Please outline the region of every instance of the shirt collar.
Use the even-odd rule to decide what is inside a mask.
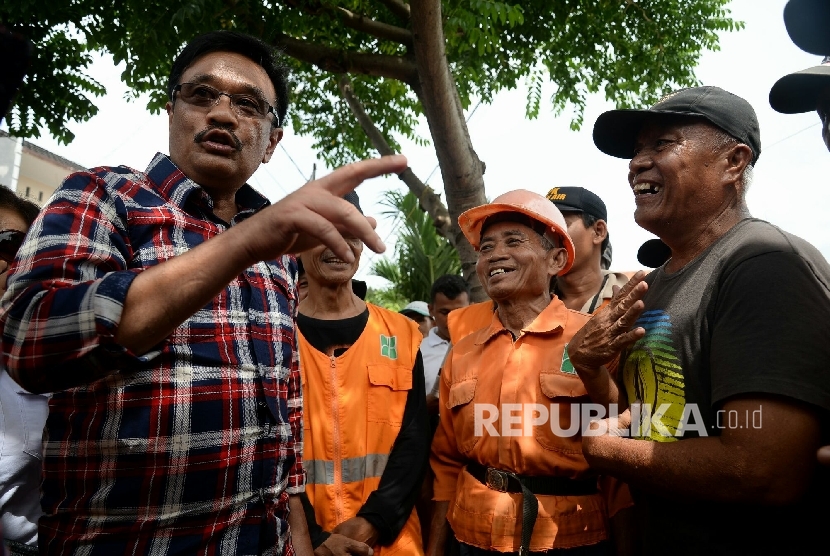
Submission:
[[[192,194],[199,195],[194,200],[198,203],[202,203],[208,208],[212,210],[213,202],[211,198],[203,188],[184,174],[166,154],[157,153],[146,169],[146,174],[157,192],[168,201],[183,208]],[[270,204],[269,200],[246,183],[236,192],[236,201],[240,208],[240,214],[256,211]]]
[[[526,328],[522,329],[522,335],[527,334],[542,334],[559,332],[564,329],[569,313],[563,302],[554,296],[549,304]],[[488,342],[497,335],[510,332],[503,325],[498,317],[498,308],[493,314],[489,326],[477,332],[475,343],[481,345]]]
[[[449,342],[440,337],[437,333],[437,326],[430,329],[425,341],[429,347],[436,347],[443,344],[449,344]]]

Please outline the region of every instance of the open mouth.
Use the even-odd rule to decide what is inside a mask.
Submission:
[[[499,267],[500,268],[495,268],[490,271],[489,273],[489,277],[493,277],[499,275],[507,273],[512,272],[512,269],[508,269]]]
[[[633,191],[636,196],[653,194],[657,194],[662,190],[662,186],[648,182],[642,182],[633,186]]]
[[[210,129],[197,135],[196,141],[205,144],[209,146],[226,150],[241,150],[241,141],[230,132],[218,129]]]

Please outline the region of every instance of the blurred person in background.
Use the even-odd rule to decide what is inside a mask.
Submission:
[[[37,554],[37,522],[42,512],[40,504],[41,464],[42,456],[42,433],[48,413],[48,395],[32,394],[17,384],[4,369],[0,366],[0,524],[11,555]],[[28,230],[38,215],[39,207],[30,201],[20,198],[8,188],[0,185],[0,294],[5,293],[8,271]]]
[[[423,301],[412,301],[403,308],[399,312],[417,323],[419,330],[424,338],[429,334],[430,329],[434,326],[434,322],[430,314],[428,304]]]

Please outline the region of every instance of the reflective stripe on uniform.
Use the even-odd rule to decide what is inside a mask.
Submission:
[[[388,461],[388,454],[369,454],[364,457],[347,458],[341,461],[341,475],[343,483],[347,483],[361,481],[367,478],[380,478]],[[330,460],[305,460],[303,463],[307,473],[307,484],[334,485],[334,462]]]

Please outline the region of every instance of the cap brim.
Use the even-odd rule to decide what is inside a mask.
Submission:
[[[581,208],[559,202],[552,202],[561,212],[577,212],[582,213],[586,211]]]
[[[620,158],[629,159],[633,157],[635,143],[641,128],[646,119],[657,113],[649,110],[611,110],[600,115],[595,122],[593,130],[593,140],[599,150],[609,155]]]
[[[660,238],[656,238],[647,241],[640,246],[637,255],[637,260],[646,267],[655,268],[662,266],[671,256],[671,250]]]
[[[830,55],[830,34],[827,30],[830,25],[830,4],[825,0],[790,0],[784,8],[784,18],[785,26],[790,37],[797,46],[807,52],[818,55]]]
[[[480,244],[481,230],[485,220],[490,216],[499,213],[511,212],[523,214],[535,220],[539,220],[538,215],[511,204],[491,203],[470,209],[461,214],[458,219],[459,226],[469,243],[478,251]],[[560,238],[568,256],[568,261],[559,274],[565,274],[573,265],[575,254],[575,248],[573,242],[567,232],[555,223],[547,223],[554,234]]]
[[[769,102],[773,109],[781,113],[790,114],[809,112],[816,110],[819,96],[824,89],[830,86],[830,66],[821,65],[787,75],[778,80],[771,89],[769,95]]]

